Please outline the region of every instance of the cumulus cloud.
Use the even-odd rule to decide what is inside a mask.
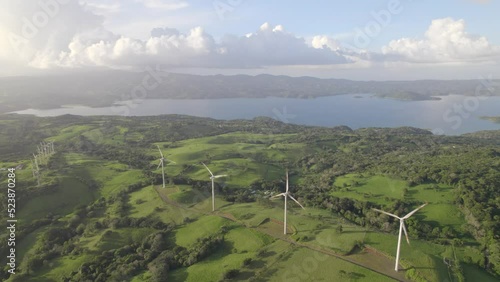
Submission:
[[[321,49],[328,48],[336,51],[340,49],[341,45],[338,41],[332,38],[325,35],[317,35],[312,38],[311,42],[311,46],[317,49]]]
[[[136,1],[141,3],[145,6],[149,8],[155,9],[176,10],[188,7],[189,5],[186,1],[174,0],[136,0]]]
[[[317,49],[310,47],[304,39],[287,32],[283,26],[279,25],[273,27],[268,23],[264,23],[256,32],[248,34],[244,36],[225,36],[221,41],[219,48],[223,50],[226,57],[230,59],[225,62],[231,66],[250,67],[268,65],[321,65],[345,63],[349,62],[346,58],[339,53],[329,49]]]
[[[80,0],[80,4],[87,7],[93,11],[95,13],[99,15],[112,15],[117,13],[121,11],[122,9],[122,3],[116,0],[102,0],[96,1]]]
[[[79,68],[100,66],[110,68],[141,68],[146,65],[157,64],[179,68],[232,68],[236,69],[270,67],[301,66],[310,66],[314,67],[340,65],[344,68],[349,67],[367,67],[373,62],[387,61],[420,62],[463,62],[489,60],[499,57],[499,47],[490,44],[486,38],[467,34],[463,20],[443,19],[433,21],[423,39],[404,38],[392,41],[381,52],[356,51],[345,47],[336,39],[323,35],[314,36],[307,39],[301,38],[286,30],[285,26],[266,23],[245,35],[227,35],[217,40],[201,27],[195,27],[184,33],[174,28],[164,27],[154,28],[146,39],[137,39],[111,32],[103,26],[104,18],[98,11],[112,11],[121,7],[116,0],[101,2],[93,0],[80,0],[81,2],[65,0],[23,1],[0,0],[0,4],[6,9],[0,9],[0,63],[5,66],[29,67],[38,69]],[[183,4],[185,1],[154,1],[140,0],[146,6]],[[40,3],[52,3],[49,7]]]
[[[282,65],[334,64],[348,62],[344,57],[330,50],[319,50],[309,47],[304,40],[285,31],[281,25],[273,27],[267,23],[261,26],[256,32],[241,36],[227,35],[218,42],[200,27],[193,28],[186,35],[175,29],[169,28],[156,28],[152,30],[150,38],[145,41],[135,40],[123,37],[113,40],[95,42],[91,44],[85,43],[77,36],[70,44],[70,52],[61,52],[58,62],[60,65],[69,66],[98,65],[103,66],[107,65],[115,67],[124,66],[132,66],[136,64],[147,64],[154,62],[173,67],[212,67],[223,68],[227,67],[242,68]]]
[[[26,63],[37,66],[41,62],[47,63],[48,58],[52,56],[56,56],[59,51],[66,49],[76,34],[85,34],[102,29],[102,24],[103,18],[89,11],[76,2],[72,1],[10,1],[2,0],[0,4],[7,9],[0,9],[0,36],[1,48],[6,53],[10,55],[12,60],[16,60],[20,63]]]
[[[465,20],[455,20],[451,18],[438,19],[433,20],[423,39],[403,38],[392,41],[381,49],[384,54],[403,61],[416,62],[472,62],[496,60],[500,59],[500,46],[492,45],[484,36],[474,36],[466,32]]]
[[[3,59],[17,57],[19,63],[24,63],[32,67],[45,69],[56,68],[77,68],[91,66],[98,66],[116,68],[131,68],[154,64],[176,67],[235,68],[255,68],[280,65],[319,65],[345,63],[350,62],[343,56],[332,49],[316,49],[307,44],[305,40],[288,32],[280,25],[275,26],[265,23],[254,32],[243,36],[228,35],[217,41],[201,27],[195,27],[185,34],[173,28],[156,28],[151,31],[151,36],[144,41],[113,33],[103,28],[103,17],[94,13],[96,7],[88,4],[83,5],[73,1],[62,4],[58,4],[63,0],[51,0],[54,5],[48,10],[39,5],[43,2],[22,1],[3,3],[10,7],[0,12],[0,18],[4,19],[0,27],[0,43],[4,51],[0,52]],[[159,1],[145,1],[152,5],[159,4]],[[171,1],[160,1],[164,4],[175,3]]]

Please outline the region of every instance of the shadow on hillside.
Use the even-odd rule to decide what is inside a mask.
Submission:
[[[249,269],[259,269],[265,266],[266,265],[264,261],[260,260],[255,260],[251,262],[248,266]]]
[[[276,252],[274,251],[264,251],[258,255],[260,256],[258,257],[265,258],[276,255]]]
[[[364,233],[369,233],[372,231],[356,230],[344,230],[340,233],[338,234],[349,234]]]
[[[217,209],[220,209],[234,205],[234,203],[227,203],[223,205],[218,207]]]
[[[237,277],[231,280],[234,281],[247,281],[251,278],[255,276],[255,272],[249,271],[241,271]]]
[[[188,273],[187,268],[183,267],[184,268],[179,268],[170,273],[170,275],[168,275],[168,281],[186,281],[188,277]]]

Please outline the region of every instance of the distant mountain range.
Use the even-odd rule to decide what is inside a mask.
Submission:
[[[407,100],[420,100],[439,99],[434,96],[453,94],[472,96],[479,95],[500,96],[500,80],[428,80],[406,81],[356,81],[341,79],[322,79],[310,77],[296,77],[265,75],[250,76],[246,75],[225,76],[221,75],[202,76],[198,75],[167,73],[157,73],[153,75],[149,72],[142,73],[121,71],[98,71],[83,73],[72,73],[60,75],[21,77],[0,77],[0,113],[29,108],[54,108],[69,104],[80,104],[90,106],[108,106],[115,102],[138,98],[152,99],[157,98],[195,99],[236,98],[262,98],[270,96],[296,98],[309,98],[347,94],[371,93],[380,97]]]

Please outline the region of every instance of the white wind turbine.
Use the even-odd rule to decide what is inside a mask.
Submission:
[[[40,157],[40,164],[42,164],[43,156],[43,152],[42,147],[38,146],[37,147],[37,156]]]
[[[206,165],[202,162],[202,163],[208,171],[209,172],[211,176],[210,177],[212,184],[212,211],[215,211],[215,202],[214,185],[214,179],[223,177],[227,177],[227,175],[214,175]]]
[[[161,157],[159,160],[160,161],[158,166],[157,169],[161,166],[162,168],[162,174],[163,186],[161,187],[165,188],[165,176],[164,167],[164,163],[165,159],[167,161],[175,164],[175,162],[165,158],[159,146],[157,145],[156,145],[160,153]]]
[[[32,160],[32,169],[33,177],[36,177],[37,181],[37,186],[40,186],[40,172],[37,159],[37,156],[33,154],[34,158],[34,164]]]
[[[279,194],[272,197],[270,198],[273,199],[282,196],[284,197],[284,233],[286,236],[287,232],[287,198],[289,197],[294,201],[303,209],[305,209],[294,197],[290,195],[289,190],[288,169],[286,172],[286,192],[284,193]]]
[[[392,217],[399,219],[400,223],[399,234],[397,248],[396,260],[395,265],[395,271],[398,271],[399,258],[400,254],[400,248],[402,235],[402,231],[404,231],[406,239],[408,244],[410,244],[406,228],[404,222],[404,220],[408,219],[410,217],[420,209],[427,205],[427,203],[425,203],[409,213],[403,217],[399,217],[393,214],[377,209],[372,209],[378,212],[383,213]]]

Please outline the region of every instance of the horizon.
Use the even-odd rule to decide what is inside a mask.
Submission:
[[[481,81],[487,79],[490,81],[498,81],[500,78],[496,79],[484,78],[484,77],[461,79],[428,79],[424,78],[420,79],[384,80],[361,80],[332,77],[324,77],[305,75],[272,74],[267,73],[247,74],[242,73],[228,74],[222,74],[218,73],[214,74],[201,74],[186,72],[165,71],[166,74],[196,76],[207,77],[216,76],[229,77],[242,76],[254,78],[260,76],[283,77],[294,79],[295,78],[306,78],[324,80],[344,80],[356,82],[405,82],[428,81]],[[118,72],[128,73],[145,74],[149,72],[145,70],[130,70],[108,69],[101,69],[97,71],[93,70],[72,70],[72,72],[52,72],[48,73],[26,74],[7,76],[0,76],[0,79],[17,78],[23,78],[60,77],[85,74],[91,74],[111,72],[120,73]]]

